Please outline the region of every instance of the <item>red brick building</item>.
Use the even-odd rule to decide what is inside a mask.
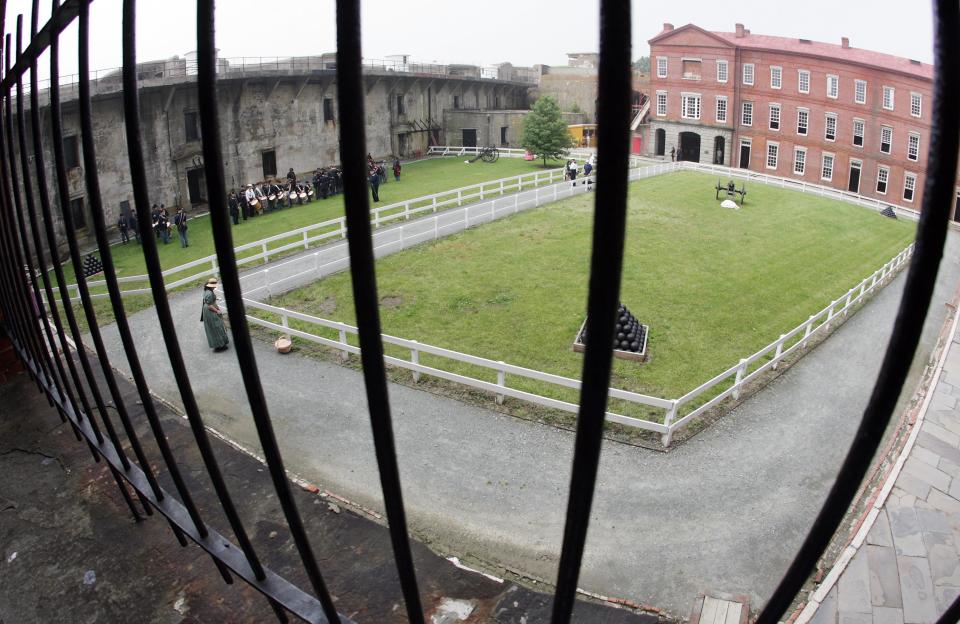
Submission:
[[[734,33],[710,32],[691,24],[678,28],[666,23],[662,32],[650,40],[651,62],[649,128],[645,148],[646,154],[670,157],[672,151],[686,160],[728,165],[824,185],[919,209],[922,199],[931,122],[933,66],[908,59],[850,47],[846,38],[838,45],[789,38],[755,35],[738,23]]]

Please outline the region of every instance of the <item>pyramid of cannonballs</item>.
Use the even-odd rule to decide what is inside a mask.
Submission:
[[[642,354],[645,348],[646,326],[639,323],[626,306],[619,303],[614,331],[613,347],[615,351],[619,351]],[[585,326],[576,340],[575,348],[586,344],[587,332]]]
[[[83,273],[84,277],[89,277],[97,274],[103,271],[103,266],[101,260],[92,254],[88,254],[83,261]]]

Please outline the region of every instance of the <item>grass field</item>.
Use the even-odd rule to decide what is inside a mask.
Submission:
[[[758,184],[751,185],[747,206],[738,211],[720,209],[713,196],[714,176],[685,172],[642,180],[631,185],[621,299],[641,322],[650,325],[648,364],[615,360],[613,386],[674,399],[801,323],[907,246],[915,234],[912,223],[890,220],[864,208]],[[594,195],[586,194],[492,223],[378,260],[377,276],[384,332],[462,352],[571,377],[580,377],[583,356],[570,350],[574,336],[584,318]],[[355,324],[349,274],[341,273],[275,299],[271,303],[324,317]],[[576,394],[531,381],[511,380],[510,385],[575,402]],[[495,382],[495,374],[445,359],[441,367]],[[421,363],[432,365],[437,361],[422,355]]]
[[[528,162],[517,158],[502,158],[491,165],[480,161],[466,166],[463,158],[447,157],[414,162],[404,165],[400,183],[393,182],[392,172],[389,183],[380,186],[380,203],[370,206],[380,206],[487,181],[544,170],[541,161]],[[234,246],[240,245],[313,224],[337,218],[344,214],[343,194],[339,194],[325,200],[318,200],[302,206],[296,205],[244,221],[233,227]],[[171,232],[170,244],[157,243],[162,268],[168,269],[215,253],[209,216],[204,216],[189,220],[189,248],[181,248],[175,231]],[[131,243],[111,247],[115,268],[119,277],[146,274],[142,248],[131,238]],[[127,315],[150,306],[153,298],[148,295],[129,295],[124,297]],[[98,324],[113,323],[113,314],[108,300],[100,298],[94,300]],[[76,282],[72,262],[64,262],[64,272],[68,283]],[[168,278],[168,282],[197,272],[201,268],[196,268]],[[78,320],[86,327],[81,307],[78,301],[75,305]],[[548,162],[548,168],[562,167],[563,162]],[[147,283],[137,283],[125,289],[147,287]],[[106,292],[106,286],[100,286],[92,292]]]

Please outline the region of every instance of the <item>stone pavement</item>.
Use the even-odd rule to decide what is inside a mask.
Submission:
[[[898,474],[892,472],[893,485],[872,526],[866,525],[860,530],[868,533],[832,588],[832,573],[814,596],[823,600],[809,621],[815,624],[922,624],[935,622],[960,593],[960,408],[960,336],[953,334],[940,374],[925,414],[918,418],[919,429],[913,432],[897,465],[903,467]],[[816,606],[813,601],[798,622],[807,620]]]
[[[825,341],[767,387],[699,435],[667,454],[605,441],[581,581],[584,590],[655,605],[686,616],[695,596],[709,590],[749,595],[752,605],[762,605],[794,556],[834,478],[862,414],[879,367],[878,350],[887,342],[905,279],[902,274]],[[403,385],[389,385],[401,475],[411,531],[443,554],[454,554],[495,571],[516,570],[536,578],[554,580],[562,535],[574,434],[522,420]],[[286,466],[297,475],[370,508],[383,509],[362,377],[357,371],[295,354],[280,356],[267,344],[255,341],[254,352]],[[211,354],[199,322],[200,295],[189,292],[170,300],[195,395],[208,425],[257,453],[258,443],[234,352]],[[933,304],[902,403],[909,398],[937,338],[960,275],[960,240],[951,232]],[[181,403],[152,308],[129,317],[152,390],[177,407]],[[103,329],[113,366],[126,373],[129,369],[114,326]]]

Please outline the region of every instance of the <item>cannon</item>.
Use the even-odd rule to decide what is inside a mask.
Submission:
[[[725,193],[725,198],[734,197],[739,195],[742,204],[745,204],[745,202],[747,191],[745,187],[745,183],[742,184],[740,189],[736,189],[734,181],[729,180],[726,185],[722,185],[720,180],[718,179],[715,189],[716,193],[716,199],[720,201],[720,196],[721,192]]]
[[[480,149],[475,157],[467,162],[470,163],[474,163],[479,159],[487,163],[492,163],[497,161],[499,157],[499,151],[496,147],[488,146]]]

